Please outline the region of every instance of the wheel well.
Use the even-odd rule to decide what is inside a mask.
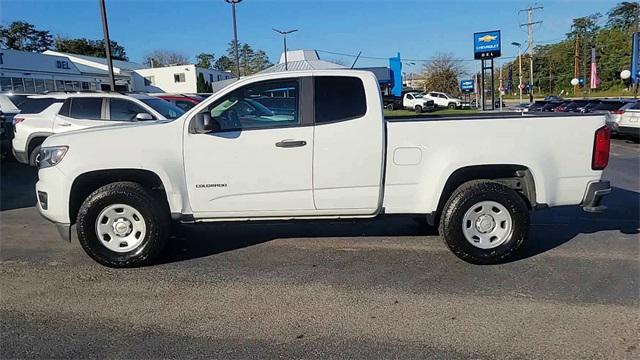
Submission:
[[[101,187],[110,183],[122,181],[129,181],[138,183],[146,188],[154,191],[158,197],[162,198],[168,207],[166,192],[159,176],[153,172],[148,170],[132,169],[111,169],[107,170],[101,170],[88,172],[81,175],[76,178],[73,183],[70,191],[69,216],[72,225],[75,223],[78,211],[86,198],[94,191]]]
[[[28,147],[27,150],[27,159],[29,159],[33,150],[34,150],[36,146],[41,145],[47,137],[45,136],[37,136],[39,137],[35,137],[29,141]]]
[[[437,216],[441,213],[444,206],[448,199],[459,186],[466,182],[473,180],[491,180],[505,185],[519,193],[523,198],[529,209],[536,207],[536,191],[533,176],[528,168],[522,165],[502,164],[497,165],[482,165],[463,167],[453,172],[449,177],[446,182],[440,197],[436,213],[431,217],[434,224],[438,221]]]

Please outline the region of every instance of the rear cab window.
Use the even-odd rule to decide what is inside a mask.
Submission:
[[[319,124],[343,121],[358,118],[364,116],[367,110],[365,90],[362,80],[356,77],[336,76],[320,76],[314,78],[314,97],[315,123]]]

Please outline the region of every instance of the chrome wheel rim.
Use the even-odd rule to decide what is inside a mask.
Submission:
[[[503,244],[509,237],[512,231],[513,226],[513,222],[510,212],[501,204],[494,201],[481,201],[470,207],[464,215],[462,225],[463,234],[468,242],[475,247],[482,249],[490,249],[495,248]]]
[[[146,224],[144,219],[137,209],[129,205],[123,204],[113,204],[103,209],[97,217],[95,226],[96,234],[102,245],[112,251],[122,253],[130,251],[139,246],[146,234]]]

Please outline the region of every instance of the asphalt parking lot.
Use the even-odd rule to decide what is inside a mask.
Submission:
[[[530,241],[515,262],[494,266],[474,266],[459,260],[447,250],[434,231],[410,219],[396,218],[342,223],[328,222],[305,224],[218,224],[186,228],[184,238],[173,242],[162,263],[145,268],[118,270],[101,267],[84,254],[76,240],[70,244],[60,241],[54,227],[37,214],[33,192],[35,170],[12,163],[1,163],[0,272],[0,358],[169,358],[252,358],[275,357],[312,358],[430,358],[638,358],[640,354],[640,237],[640,145],[614,139],[610,164],[605,173],[615,189],[605,201],[610,211],[600,215],[587,214],[576,208],[558,208],[533,214]]]

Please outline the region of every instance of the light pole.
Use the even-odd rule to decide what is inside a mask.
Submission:
[[[298,31],[298,29],[287,30],[285,31],[280,30],[273,28],[272,29],[272,30],[282,35],[283,35],[283,39],[284,45],[283,43],[284,48],[285,66],[285,71],[289,70],[288,69],[287,49],[287,44],[286,40],[288,34]]]
[[[236,64],[237,76],[238,80],[240,77],[240,64],[238,48],[237,30],[236,19],[236,13],[235,6],[236,4],[241,2],[243,0],[225,0],[226,2],[231,4],[232,6],[233,29],[234,35],[234,47]]]
[[[522,81],[522,72],[521,51],[521,44],[517,42],[512,42],[512,45],[517,47],[518,48],[518,52],[519,72],[519,100],[521,104],[523,102],[522,97],[523,84]]]
[[[410,70],[410,86],[409,86],[413,91],[414,87],[414,77],[413,66],[417,65],[416,64],[415,62],[405,62],[404,64],[408,66]]]
[[[104,43],[109,76],[110,91],[115,91],[115,81],[113,69],[113,64],[111,54],[110,40],[109,35],[106,10],[105,0],[99,0],[102,22],[104,38]]]

